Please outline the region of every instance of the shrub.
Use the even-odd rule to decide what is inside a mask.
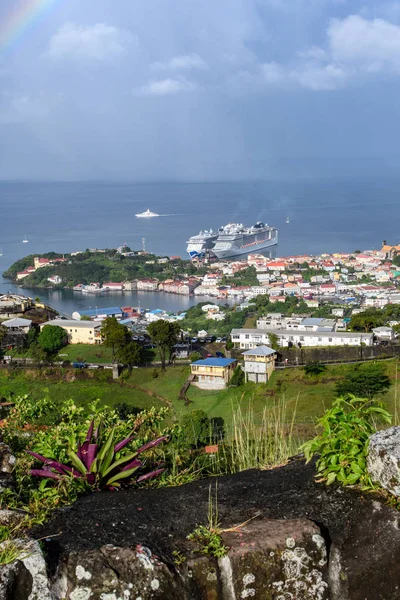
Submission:
[[[302,446],[307,462],[311,460],[315,455],[320,455],[316,462],[317,470],[317,476],[324,480],[328,485],[336,481],[346,485],[352,485],[360,483],[366,486],[373,485],[366,470],[366,459],[370,434],[374,433],[379,422],[391,423],[391,416],[380,403],[351,396],[346,398],[338,398],[330,409],[318,420],[318,426],[323,429],[320,434]]]
[[[351,372],[347,374],[346,378],[336,384],[336,394],[339,396],[351,395],[364,398],[372,398],[387,391],[390,386],[390,379],[386,374],[384,365],[376,363],[371,364],[356,365]]]
[[[326,365],[316,362],[312,363],[309,363],[304,366],[304,370],[307,376],[317,376],[326,371]]]
[[[180,432],[179,439],[183,446],[187,447],[196,448],[204,446],[209,442],[211,433],[211,427],[210,420],[206,413],[203,410],[199,409],[190,412],[189,414],[183,416],[180,422]]]
[[[230,381],[230,384],[236,386],[240,386],[244,384],[245,379],[245,375],[241,367],[238,365],[235,369],[235,370]]]

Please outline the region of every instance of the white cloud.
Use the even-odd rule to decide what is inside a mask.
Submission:
[[[179,55],[166,62],[159,62],[153,63],[152,68],[158,70],[166,70],[164,69],[175,70],[208,69],[207,63],[196,53],[184,55]]]
[[[30,122],[46,118],[50,111],[49,101],[42,98],[26,95],[22,96],[13,94],[8,92],[3,92],[0,97],[0,124],[10,124]],[[57,99],[52,99],[57,101]]]
[[[286,73],[284,67],[278,63],[274,62],[269,62],[271,63],[266,63],[261,66],[261,70],[262,76],[263,81],[269,84],[278,84],[284,82],[286,78]]]
[[[97,62],[107,62],[119,58],[127,52],[129,46],[133,44],[137,45],[137,38],[128,32],[106,24],[100,23],[90,26],[79,25],[72,23],[65,23],[50,40],[48,45],[47,56],[54,60],[66,59],[73,60],[79,60]]]
[[[168,78],[167,79],[152,81],[139,89],[137,93],[140,95],[153,96],[164,96],[173,95],[184,92],[188,92],[194,90],[196,86],[191,82],[183,78],[176,79]]]
[[[290,72],[290,77],[304,88],[316,91],[325,91],[338,89],[345,84],[349,76],[347,72],[339,66],[335,64],[320,65],[314,64],[310,64],[300,69]]]
[[[386,69],[400,71],[400,27],[382,19],[368,20],[358,15],[352,15],[342,20],[333,20],[328,28],[329,44],[332,56],[336,60],[348,64],[355,65],[370,72]]]

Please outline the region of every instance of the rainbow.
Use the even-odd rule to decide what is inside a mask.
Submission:
[[[60,0],[11,0],[15,6],[0,20],[0,50],[4,50],[13,47],[22,36]]]

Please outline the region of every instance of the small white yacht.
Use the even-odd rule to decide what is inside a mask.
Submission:
[[[25,234],[24,240],[23,238],[22,243],[28,243],[29,240],[27,238]]]
[[[288,215],[285,222],[288,224],[290,223],[290,220]]]
[[[135,216],[138,218],[147,218],[156,217],[160,216],[160,215],[154,212],[150,211],[150,209],[147,209],[145,212],[141,213],[137,213]]]

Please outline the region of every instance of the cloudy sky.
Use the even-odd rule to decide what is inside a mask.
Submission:
[[[0,179],[187,180],[191,181],[284,178],[358,174],[397,170],[400,160],[400,1],[370,0],[42,0],[50,7],[24,31],[12,35],[10,11],[32,4],[31,0],[0,0]]]

